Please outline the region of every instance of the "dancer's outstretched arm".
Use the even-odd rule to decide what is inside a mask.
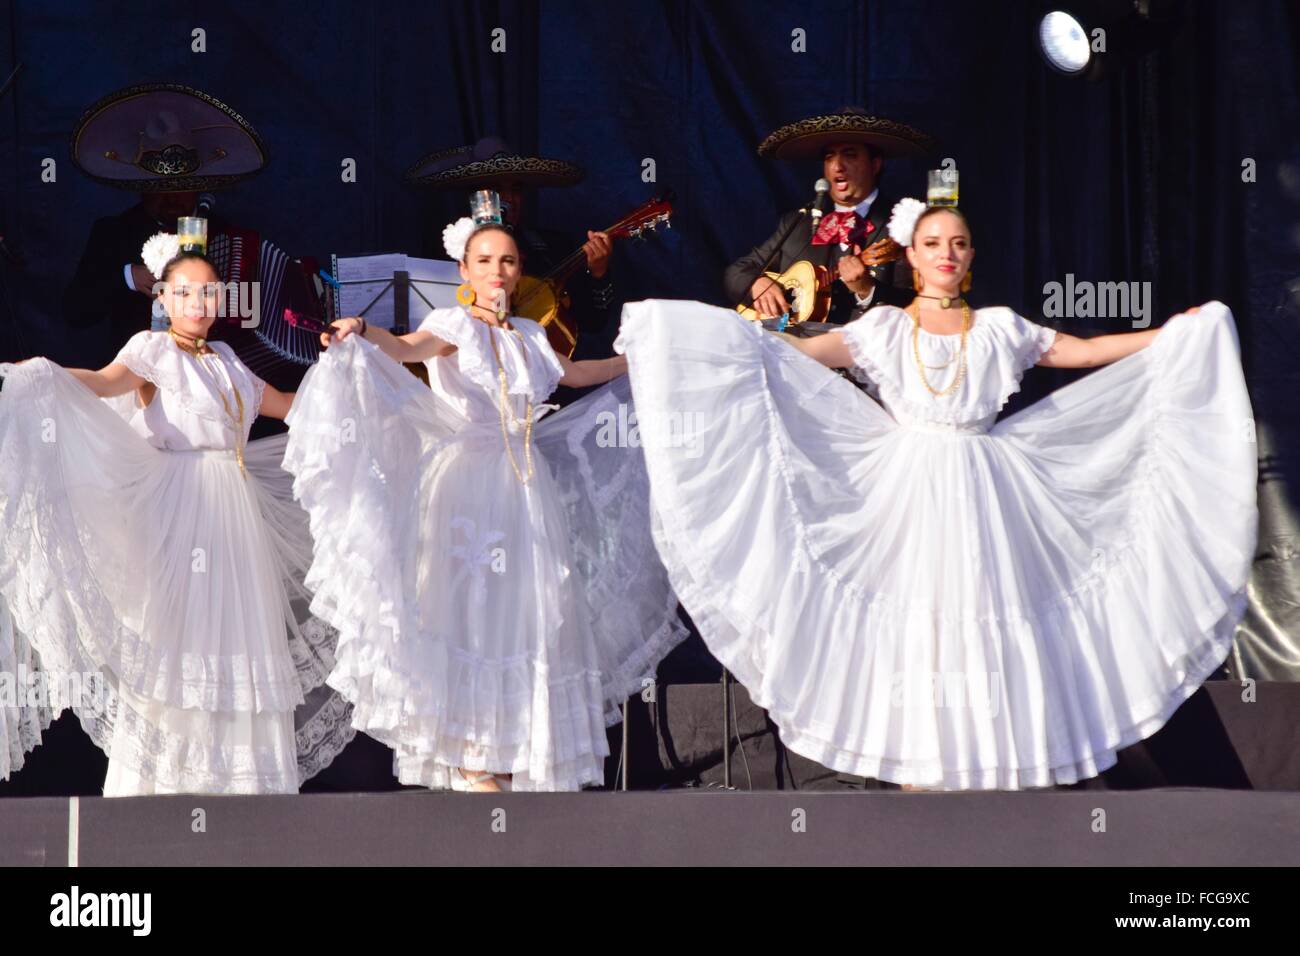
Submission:
[[[104,398],[119,396],[144,387],[151,383],[132,372],[124,364],[112,363],[99,371],[83,369],[68,369],[66,370],[99,397]],[[284,393],[267,384],[264,389],[261,405],[257,414],[283,420],[291,406],[295,393]]]
[[[832,368],[844,368],[852,366],[854,362],[843,333],[832,332],[809,338],[799,338],[783,333],[778,333],[795,348],[826,366]]]
[[[432,358],[454,354],[456,346],[426,331],[418,331],[402,336],[394,336],[386,330],[371,326],[366,328],[365,338],[397,361],[405,363],[425,361]],[[626,358],[618,355],[610,359],[573,361],[558,355],[565,373],[559,382],[564,385],[579,387],[604,383],[628,371]],[[363,326],[359,318],[346,318],[331,323],[336,330],[333,337],[322,335],[322,345],[328,346],[358,332]]]
[[[1041,357],[1037,364],[1041,366],[1059,368],[1091,368],[1113,363],[1150,345],[1161,329],[1148,329],[1139,332],[1108,334],[1084,339],[1058,332],[1051,348]],[[1199,305],[1185,310],[1189,314],[1199,311]]]
[[[1140,332],[1108,334],[1087,338],[1082,338],[1058,332],[1052,345],[1037,362],[1039,366],[1058,368],[1091,368],[1109,364],[1149,346],[1160,329],[1149,329]]]
[[[85,369],[67,369],[68,372],[99,397],[108,398],[126,394],[147,384],[145,379],[137,375],[124,365],[119,363],[112,363],[97,371]]]
[[[1086,339],[1059,333],[1052,347],[1039,360],[1038,365],[1061,368],[1085,368],[1108,364],[1148,346],[1159,330],[1146,330],[1141,332],[1105,335]],[[851,355],[843,335],[831,333],[811,338],[788,338],[794,347],[827,366],[833,368],[847,367],[853,364]]]
[[[287,416],[297,392],[282,392],[267,383],[264,388],[262,399],[258,414],[266,417],[283,420]]]
[[[627,372],[627,361],[625,356],[620,355],[605,359],[573,361],[562,355],[557,355],[564,370],[564,374],[559,383],[571,387],[581,387],[602,384]]]
[[[410,363],[426,361],[432,358],[449,355],[456,351],[456,346],[426,331],[417,331],[401,336],[396,336],[384,329],[366,325],[361,318],[351,317],[334,321],[331,326],[336,330],[333,336],[321,335],[322,344],[325,348],[365,329],[364,338],[377,346],[388,356],[401,363]]]
[[[1088,368],[1109,364],[1150,345],[1160,330],[1151,329],[1138,332],[1103,335],[1085,339],[1061,333],[1057,334],[1053,346],[1042,356],[1037,364],[1048,367],[1065,368]],[[854,363],[843,334],[831,333],[810,338],[785,337],[794,347],[827,366],[833,368],[849,367]],[[1185,311],[1193,314],[1199,307],[1193,307]]]

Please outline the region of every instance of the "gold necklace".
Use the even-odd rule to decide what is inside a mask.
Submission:
[[[503,442],[512,468],[521,484],[526,484],[534,477],[534,467],[531,446],[531,438],[533,423],[533,404],[530,397],[526,397],[526,403],[524,427],[524,442],[526,477],[520,468],[511,447],[507,422],[507,413],[511,422],[517,425],[520,421],[514,414],[507,387],[507,376],[499,352],[495,336],[495,327],[485,322],[489,329],[489,336],[493,353],[498,369],[499,397],[498,405]],[[518,336],[517,330],[507,328]]]
[[[177,345],[183,351],[196,357],[201,354],[207,345],[206,339],[199,337],[195,337],[192,344],[186,342],[174,328],[170,327],[167,330],[168,335]]]
[[[228,376],[237,408],[237,414],[232,415],[230,407],[220,383],[216,383],[218,388],[218,393],[227,416],[232,422],[234,427],[236,459],[243,477],[247,478],[244,456],[244,420],[245,410],[242,398],[232,376]],[[200,355],[200,365],[206,366]],[[225,366],[221,363],[224,371]]]
[[[208,355],[217,353],[200,351],[206,340],[196,339],[199,344],[197,348],[191,348],[169,327],[168,334],[182,351],[194,358],[201,375],[209,379],[215,387],[226,415],[233,427],[235,438],[235,446],[236,458],[242,475],[247,478],[244,456],[244,430],[243,426],[245,410],[241,395],[231,375],[229,379],[238,412],[232,413],[224,388],[218,380],[215,373],[209,374],[208,366],[204,359]]]
[[[923,384],[933,397],[943,397],[956,391],[964,379],[967,366],[967,351],[968,335],[972,325],[972,316],[970,308],[964,300],[960,300],[963,316],[960,346],[956,357],[959,362],[957,372],[952,382],[942,390],[935,389],[930,383],[926,375],[926,366],[921,357],[919,345],[919,336],[921,329],[919,302],[915,298],[907,311],[914,323],[912,341],[914,360]],[[938,366],[932,368],[943,368],[952,362],[951,358],[944,366]]]

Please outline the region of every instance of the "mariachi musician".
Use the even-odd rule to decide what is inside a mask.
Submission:
[[[519,155],[498,137],[485,137],[474,145],[438,151],[420,160],[406,174],[407,182],[440,190],[454,190],[467,197],[478,189],[494,190],[500,197],[504,221],[511,229],[520,248],[526,276],[541,277],[552,273],[574,248],[564,235],[538,226],[532,218],[529,189],[545,187],[569,187],[581,181],[585,174],[581,167],[566,161]],[[568,303],[556,320],[563,330],[548,328],[552,345],[576,360],[611,356],[612,334],[622,304],[616,300],[611,265],[612,238],[605,231],[587,230],[579,268],[562,284]],[[469,206],[458,203],[457,215],[465,215]]]
[[[855,319],[875,304],[905,305],[913,296],[911,278],[897,244],[887,237],[886,226],[894,202],[882,197],[879,185],[885,158],[923,155],[935,147],[932,139],[914,128],[849,107],[839,113],[809,118],[780,128],[767,137],[757,149],[760,156],[792,160],[819,159],[830,190],[815,233],[812,209],[799,209],[783,216],[773,235],[729,266],[723,280],[729,300],[753,309],[754,317],[768,320],[791,313],[790,294],[768,274],[784,273],[798,262],[810,262],[821,275],[823,309],[817,314],[820,321],[839,325]]]

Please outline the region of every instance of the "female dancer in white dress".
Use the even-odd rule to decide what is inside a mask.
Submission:
[[[1078,339],[1026,321],[1004,306],[970,311],[959,295],[974,253],[969,230],[961,214],[932,208],[914,226],[896,223],[921,291],[910,308],[878,307],[838,332],[811,339],[783,339],[722,310],[696,304],[647,302],[627,306],[618,345],[627,354],[657,515],[656,540],[677,592],[711,650],[770,713],[788,747],[833,769],[923,789],[1010,789],[1071,784],[1112,766],[1118,750],[1153,733],[1226,657],[1240,616],[1256,533],[1254,427],[1231,314],[1220,302],[1172,318],[1162,329]],[[1029,366],[1087,367],[1111,364],[1009,418],[992,423]],[[879,405],[825,367],[853,367],[879,394]]]
[[[658,661],[686,634],[649,531],[648,485],[639,448],[617,428],[629,413],[624,358],[572,362],[552,351],[542,326],[491,307],[512,293],[522,273],[516,242],[502,226],[485,226],[457,239],[449,226],[448,251],[461,263],[463,307],[435,309],[411,334],[396,336],[356,319],[340,320],[321,362],[307,373],[290,416],[291,435],[284,466],[296,474],[295,491],[310,514],[317,556],[306,583],[316,591],[311,609],[339,630],[338,665],[328,681],[354,705],[354,726],[396,750],[395,769],[401,783],[462,790],[572,790],[603,781],[607,723],[618,720],[620,703],[651,680]],[[538,424],[556,384],[590,385],[616,380]],[[426,362],[430,384],[427,388],[398,362]]]
[[[222,290],[212,266],[198,255],[176,255],[175,237],[157,236],[146,245],[146,262],[160,279],[171,329],[134,335],[111,364],[98,371],[62,368],[42,358],[0,367],[0,513],[0,595],[41,660],[54,710],[73,707],[86,731],[109,758],[105,796],[179,792],[238,793],[297,792],[301,754],[310,773],[329,761],[351,734],[343,702],[316,710],[314,724],[295,731],[295,710],[333,666],[330,629],[294,614],[307,602],[300,583],[311,555],[306,516],[292,501],[290,476],[278,469],[284,436],[246,443],[254,416],[284,417],[292,399],[253,375],[223,342],[205,343]]]

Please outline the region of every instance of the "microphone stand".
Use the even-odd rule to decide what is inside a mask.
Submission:
[[[802,222],[805,215],[809,215],[812,211],[812,207],[804,207],[799,210],[800,215],[794,218],[782,233],[773,251],[764,262],[759,271],[760,276],[765,274],[780,254],[785,242],[793,232]],[[810,238],[800,249],[797,258],[802,256],[805,251],[811,247],[815,230],[810,229]],[[776,280],[769,277],[768,284],[760,291],[760,295],[767,291],[771,286],[776,284]],[[822,197],[826,193],[820,193],[814,203],[820,202]],[[751,302],[755,298],[751,295]]]

